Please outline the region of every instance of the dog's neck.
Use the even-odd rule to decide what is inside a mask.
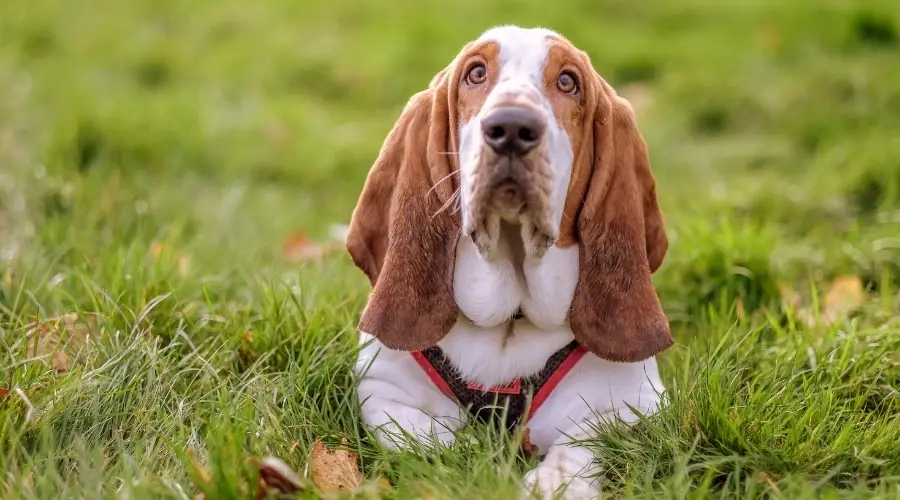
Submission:
[[[470,237],[462,236],[458,244],[456,267],[454,273],[454,294],[461,313],[459,321],[439,345],[465,378],[486,386],[502,385],[516,378],[530,375],[542,369],[550,356],[574,338],[566,322],[566,317],[577,280],[578,260],[577,246],[566,249],[552,247],[542,259],[526,258],[520,226],[505,221],[500,227],[501,235],[498,257],[489,261],[481,257]],[[520,310],[523,317],[514,318]]]

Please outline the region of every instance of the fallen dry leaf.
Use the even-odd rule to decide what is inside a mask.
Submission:
[[[823,308],[822,310],[823,320],[828,323],[832,323],[840,317],[856,310],[861,306],[864,298],[864,288],[862,282],[859,277],[851,275],[845,275],[835,279],[823,300]]]
[[[311,476],[316,486],[324,492],[335,492],[353,490],[361,486],[363,478],[358,466],[359,455],[352,451],[340,449],[331,450],[327,448],[321,440],[317,439],[312,450],[309,464]],[[346,447],[346,440],[342,440],[342,445]]]
[[[64,316],[40,322],[33,323],[28,326],[26,356],[30,358],[39,358],[44,361],[49,360],[49,364],[59,373],[64,373],[69,371],[71,363],[75,361],[82,352],[83,348],[89,344],[91,332],[96,331],[96,319],[92,316],[79,317],[78,313],[71,313]]]
[[[290,262],[305,262],[315,260],[344,249],[344,245],[337,241],[321,242],[312,242],[302,233],[292,233],[285,241],[282,246],[282,254],[285,259]]]
[[[525,454],[529,456],[533,456],[537,454],[539,450],[535,445],[530,442],[530,428],[525,428],[521,438],[521,448]]]
[[[297,473],[289,466],[277,457],[269,456],[258,460],[252,459],[259,472],[259,478],[257,486],[257,499],[265,499],[269,493],[286,494],[295,493],[304,489],[304,483]]]

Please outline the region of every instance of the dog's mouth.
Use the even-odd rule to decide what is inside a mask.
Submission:
[[[465,230],[475,243],[482,257],[492,258],[503,234],[500,230],[501,221],[517,228],[524,242],[525,254],[532,257],[541,257],[556,240],[556,230],[552,226],[549,200],[551,187],[549,167],[541,150],[537,149],[526,156],[506,155],[487,150],[481,155],[482,160],[475,170],[475,180],[467,210],[467,226]]]

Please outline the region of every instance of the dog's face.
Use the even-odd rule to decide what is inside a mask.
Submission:
[[[458,83],[459,149],[460,198],[463,232],[471,236],[482,256],[490,258],[496,248],[501,220],[521,225],[527,255],[539,257],[557,240],[574,158],[574,150],[581,142],[585,100],[583,84],[585,69],[577,51],[568,43],[546,30],[524,30],[512,27],[503,27],[486,33],[461,55],[462,77]]]
[[[347,243],[349,254],[374,285],[359,326],[391,349],[413,350],[435,345],[459,319],[452,286],[457,239],[471,237],[483,259],[495,259],[502,220],[520,229],[526,256],[539,260],[551,246],[579,248],[579,277],[568,319],[575,338],[598,356],[615,361],[640,361],[672,345],[668,325],[649,277],[660,266],[668,246],[644,140],[637,129],[632,109],[596,72],[586,54],[552,30],[507,27],[493,28],[465,46],[453,61],[433,78],[428,88],[412,97],[386,140],[370,173],[352,218]]]

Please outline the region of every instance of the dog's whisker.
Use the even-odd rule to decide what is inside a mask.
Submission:
[[[450,178],[460,170],[456,169],[447,174],[447,175],[436,182],[434,184],[426,193],[425,196],[431,195],[429,194],[436,189],[438,185]]]
[[[448,199],[442,206],[438,211],[433,214],[432,217],[433,218],[445,211],[449,207],[460,199],[461,190],[457,189]],[[456,203],[457,207],[459,206],[459,203]],[[456,209],[455,211],[450,213],[456,213]]]

